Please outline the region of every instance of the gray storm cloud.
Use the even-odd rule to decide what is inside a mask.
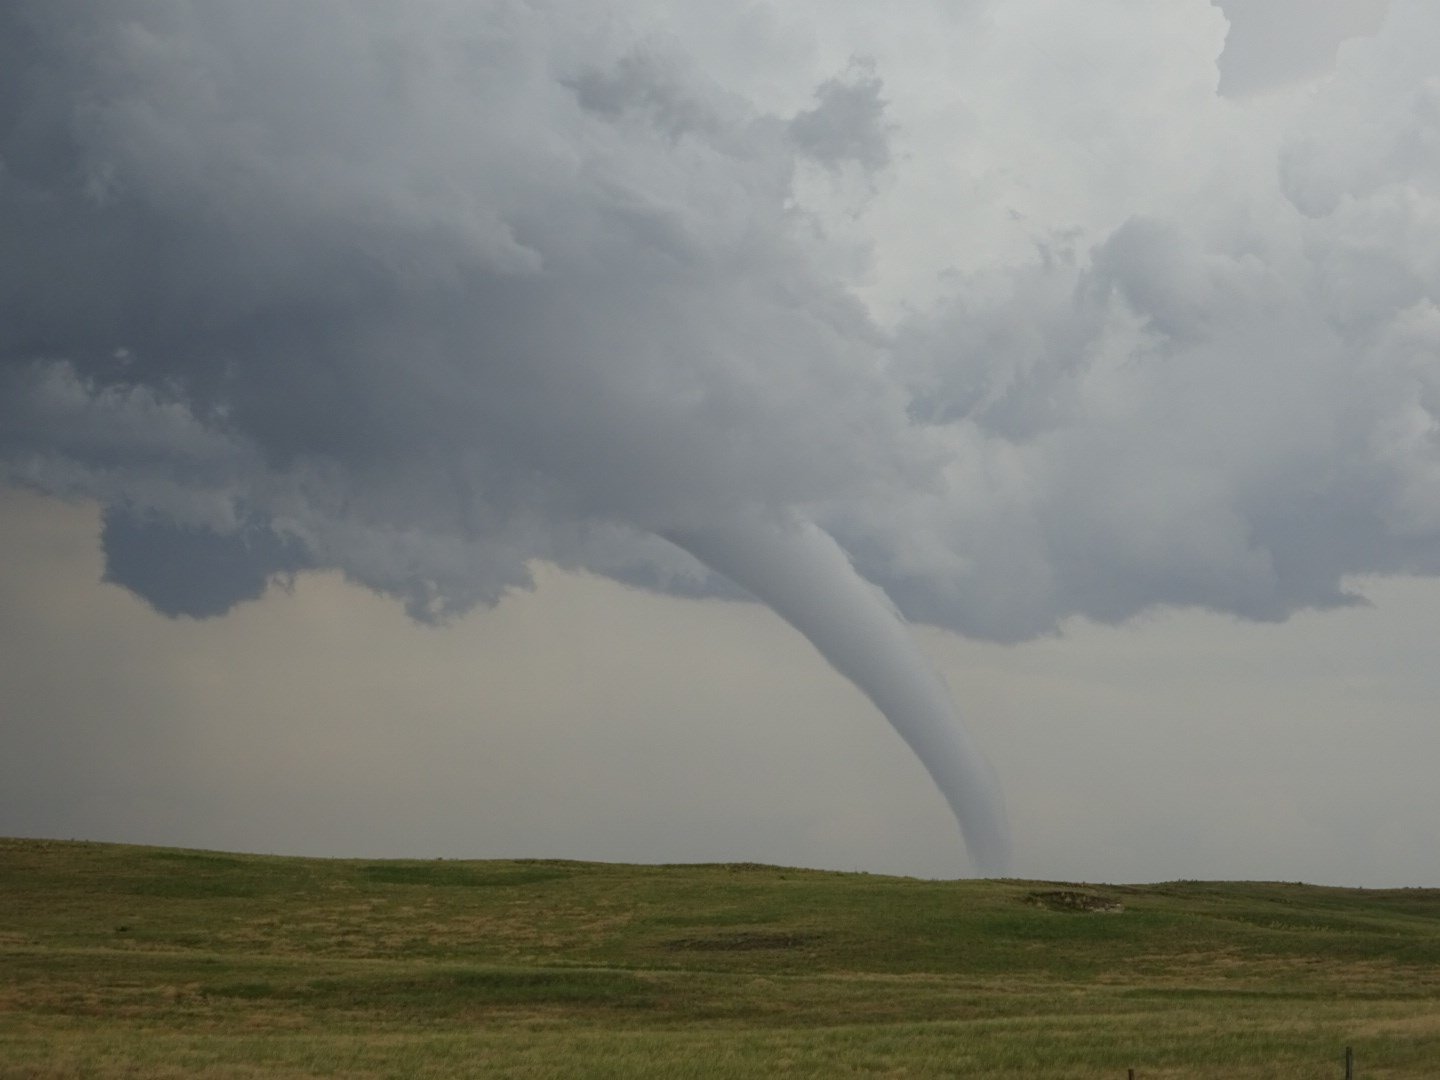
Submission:
[[[1198,606],[1263,620],[1349,602],[1351,573],[1440,573],[1440,60],[1440,13],[1421,0],[1396,0],[1376,37],[1352,42],[1307,94],[1236,103],[1218,93],[1224,17],[1204,0],[1167,5],[915,5],[879,26],[858,11],[669,4],[429,0],[405,6],[335,0],[218,5],[179,0],[22,0],[0,8],[0,459],[11,481],[104,504],[107,575],[171,614],[216,615],[291,574],[331,567],[437,621],[529,585],[532,559],[588,569],[649,588],[699,594],[725,591],[703,562],[772,604],[887,713],[952,801],[976,856],[998,863],[1000,820],[986,772],[871,581],[909,618],[1008,642],[1051,632],[1069,615],[1116,622],[1158,605]],[[874,648],[837,640],[827,604],[843,606]],[[788,543],[735,532],[740,521],[796,522]],[[829,566],[830,600],[818,579],[793,592],[780,567]]]

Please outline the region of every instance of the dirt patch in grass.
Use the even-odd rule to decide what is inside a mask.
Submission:
[[[1086,890],[1063,889],[1031,892],[1025,897],[1029,904],[1049,910],[1088,913],[1119,914],[1125,910],[1123,904],[1113,896]]]

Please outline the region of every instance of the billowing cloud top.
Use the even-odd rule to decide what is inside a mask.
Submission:
[[[1216,93],[1224,17],[1204,0],[971,3],[782,7],[501,0],[189,2],[185,0],[19,0],[0,9],[0,457],[12,480],[106,504],[108,573],[170,613],[213,614],[260,592],[269,577],[328,566],[403,600],[418,618],[446,618],[523,585],[537,556],[667,590],[721,587],[661,536],[686,536],[741,516],[819,522],[910,617],[1009,641],[1048,632],[1067,614],[1117,621],[1156,604],[1199,605],[1264,620],[1347,600],[1342,579],[1353,572],[1440,572],[1440,59],[1440,10],[1426,0],[1397,0],[1378,35],[1346,44],[1327,79],[1287,94],[1236,102]]]

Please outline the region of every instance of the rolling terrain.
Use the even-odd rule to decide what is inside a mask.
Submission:
[[[856,1076],[1135,1077],[1342,1077],[1345,1046],[1354,1047],[1358,1078],[1440,1076],[1440,890],[1351,890],[1276,883],[1177,882],[1138,886],[1092,886],[1022,881],[930,881],[741,864],[641,866],[552,861],[397,861],[301,859],[45,840],[0,839],[0,1077],[647,1077]]]

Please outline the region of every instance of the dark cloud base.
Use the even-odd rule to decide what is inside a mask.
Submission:
[[[111,509],[104,514],[101,539],[105,560],[105,581],[130,589],[164,615],[202,618],[223,615],[237,604],[260,598],[272,582],[286,579],[312,566],[304,550],[279,538],[262,526],[243,527],[234,533],[220,534],[206,529],[181,526],[162,520],[146,520],[122,509]]]

